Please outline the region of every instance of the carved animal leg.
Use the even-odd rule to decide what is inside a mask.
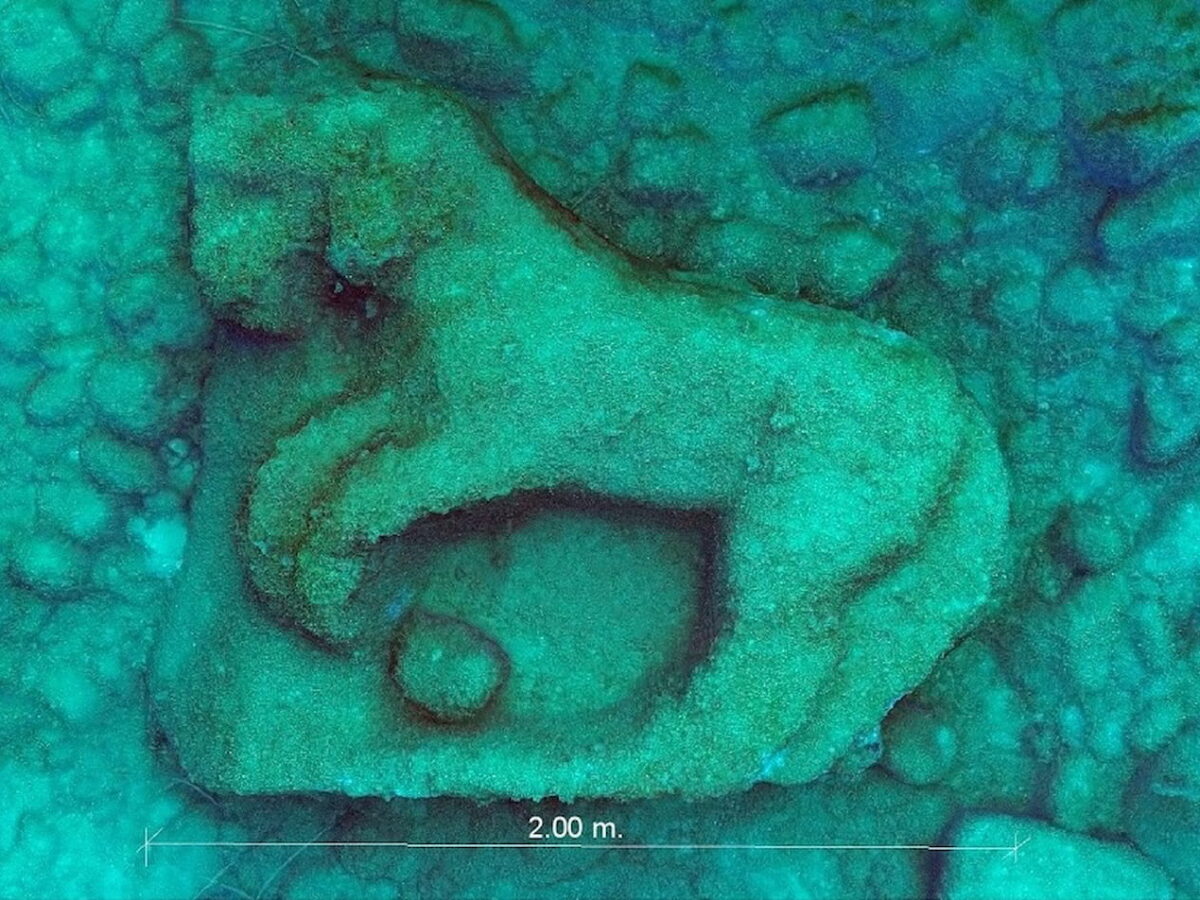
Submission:
[[[387,391],[362,400],[348,402],[311,419],[297,431],[278,440],[274,454],[259,468],[246,501],[242,554],[251,579],[261,596],[278,615],[303,620],[294,589],[295,559],[311,526],[310,513],[337,474],[338,467],[388,430],[394,431],[400,415],[394,397]]]
[[[315,523],[296,559],[295,590],[303,611],[303,624],[316,634],[335,640],[351,639],[361,625],[361,613],[349,602],[363,575],[365,554],[380,538],[399,534],[425,515],[444,513],[474,503],[502,497],[522,488],[553,487],[541,481],[533,450],[515,445],[510,437],[504,441],[480,434],[442,434],[417,446],[383,445],[348,467],[328,502],[311,511]]]

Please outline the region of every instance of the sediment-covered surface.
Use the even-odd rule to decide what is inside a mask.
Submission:
[[[489,896],[1008,896],[1197,896],[1200,791],[1197,787],[1200,363],[1200,205],[1200,18],[1193,3],[1147,0],[791,4],[370,2],[180,3],[14,0],[0,7],[0,425],[0,611],[6,636],[0,697],[0,896]],[[515,165],[586,228],[647,263],[776,303],[827,307],[909,335],[949,365],[997,442],[1010,483],[1012,576],[995,605],[878,724],[858,734],[830,774],[798,786],[765,784],[709,800],[537,802],[242,795],[192,778],[146,680],[151,648],[178,591],[182,561],[208,544],[197,487],[230,460],[207,454],[203,382],[221,355],[306,333],[314,299],[369,319],[365,272],[403,249],[394,234],[354,229],[379,211],[344,206],[326,235],[294,191],[276,203],[268,176],[234,194],[260,200],[239,255],[200,253],[194,120],[214,82],[269,99],[302,81],[346,76],[424,78],[472,106]],[[474,630],[409,633],[458,657],[451,692],[415,663],[378,674],[437,717],[495,712],[494,692],[522,686],[517,710],[557,709],[584,722],[642,687],[645,672],[692,650],[678,629],[705,539],[692,527],[597,524],[573,510],[547,509],[510,535],[478,527],[454,547],[466,578],[486,580],[501,565],[564,586],[597,559],[636,561],[662,578],[664,620],[636,623],[610,610],[599,622],[632,645],[603,691],[589,679],[525,680]],[[944,858],[921,852],[418,850],[302,846],[307,841],[520,842],[533,815],[616,823],[626,842],[724,844],[933,844],[1030,838],[1014,858]],[[434,528],[404,558],[382,560],[380,608],[402,618],[412,600],[383,577],[410,562],[435,582],[446,541]],[[161,828],[160,841],[300,842],[286,848],[157,847],[145,867],[138,843]],[[313,282],[309,243],[331,238],[339,283]],[[312,396],[337,396],[338,342],[310,351],[333,375]],[[573,550],[549,568],[531,550],[566,536]],[[787,755],[762,758],[760,781],[785,780]],[[251,251],[285,245],[295,253],[287,265]],[[581,623],[547,616],[546,629],[569,631]],[[491,596],[495,623],[515,595]],[[513,651],[537,672],[535,647]],[[846,542],[865,539],[848,518]],[[279,606],[263,614],[278,633]]]

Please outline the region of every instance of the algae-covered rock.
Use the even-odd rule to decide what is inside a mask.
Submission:
[[[71,22],[66,6],[56,6],[36,0],[17,0],[6,11],[6,26],[0,34],[0,61],[7,83],[24,95],[40,99],[71,87],[84,77],[87,71],[88,57],[82,40]]]
[[[456,0],[433,4],[412,0],[401,0],[395,6],[396,40],[403,53],[424,70],[463,90],[483,93],[506,92],[516,89],[524,79],[522,70],[517,63],[522,45],[521,24],[505,4]]]
[[[1164,465],[1176,461],[1200,444],[1200,373],[1192,362],[1170,366],[1147,373],[1134,399],[1133,418],[1133,449],[1140,459],[1152,465]]]
[[[98,417],[116,432],[131,439],[153,437],[168,425],[171,384],[169,364],[161,357],[151,354],[114,353],[97,360],[90,369],[87,381],[88,393]]]
[[[87,559],[80,547],[62,535],[49,530],[42,530],[24,536],[15,543],[10,553],[9,574],[16,583],[49,599],[69,599],[78,597],[84,586],[87,573]]]
[[[953,765],[958,747],[958,737],[953,727],[932,711],[915,704],[907,704],[888,718],[886,725],[883,764],[892,775],[908,784],[919,785],[934,783],[942,779]]]
[[[66,423],[76,417],[84,403],[84,390],[83,379],[78,371],[61,369],[48,371],[34,384],[25,398],[24,409],[30,421],[38,425],[53,425]]]
[[[1155,864],[1126,845],[1100,840],[1058,829],[1036,819],[976,812],[964,818],[949,834],[945,844],[966,847],[1013,847],[1013,852],[948,852],[937,895],[945,900],[1056,900],[1124,900],[1135,897],[1144,900],[1168,900],[1175,895],[1169,878]]]
[[[928,678],[908,696],[899,701],[884,720],[882,730],[884,750],[881,766],[898,780],[914,785],[936,785],[950,792],[960,806],[983,802],[1021,804],[1035,786],[1036,767],[1029,755],[1028,739],[1032,718],[1026,704],[1009,681],[995,650],[982,640],[971,635],[942,659]]]
[[[1200,173],[1194,164],[1173,169],[1165,178],[1151,184],[1140,191],[1121,198],[1107,211],[1098,228],[1103,247],[1112,260],[1126,264],[1148,257],[1162,256],[1191,257],[1200,238]]]
[[[296,130],[296,124],[270,99],[247,98],[246,106],[232,114],[199,92],[194,115],[209,123],[191,144],[191,161],[197,177],[205,186],[191,213],[196,234],[192,244],[192,261],[207,299],[215,311],[250,328],[278,334],[299,333],[312,321],[312,306],[329,286],[319,255],[323,223],[318,209],[322,195],[313,181],[322,168],[320,162],[303,151],[317,141],[310,135]],[[242,147],[237,142],[243,116],[254,116],[259,122],[255,147]],[[241,157],[254,159],[257,164],[234,175],[226,170],[229,161]]]
[[[1133,782],[1128,801],[1128,812],[1131,836],[1142,851],[1154,859],[1168,871],[1187,895],[1200,894],[1200,855],[1195,851],[1200,845],[1200,727],[1193,725],[1180,731],[1165,749],[1153,759]]]
[[[1194,5],[1182,0],[1091,0],[1064,6],[1054,24],[1054,44],[1065,89],[1065,119],[1072,144],[1087,174],[1101,183],[1121,187],[1144,184],[1172,164],[1186,148],[1200,140],[1200,93],[1194,74],[1194,61],[1200,48]]]
[[[237,328],[224,332],[208,387],[204,479],[195,507],[194,535],[157,673],[160,708],[193,778],[233,790],[326,789],[371,794],[537,797],[715,795],[765,780],[800,783],[820,775],[926,673],[950,643],[994,608],[1004,575],[1007,496],[1004,473],[988,429],[947,368],[910,339],[838,312],[674,280],[634,264],[573,223],[512,168],[467,111],[443,94],[404,82],[328,81],[275,96],[209,92],[194,137],[197,246],[218,240],[256,264],[221,274],[219,254],[205,257],[209,290],[239,284],[218,314],[296,338],[252,342]],[[338,297],[302,291],[281,320],[277,300],[295,287],[282,272],[296,243],[344,286]],[[293,179],[304,191],[271,190],[273,212],[232,188],[266,176],[273,185]],[[466,624],[420,626],[395,644],[413,603]],[[266,216],[257,232],[240,228],[246,216]],[[506,677],[486,640],[510,659]],[[543,517],[566,503],[572,515]]]
[[[867,94],[860,88],[848,87],[811,96],[771,114],[764,124],[763,149],[772,167],[783,180],[794,187],[818,186],[853,177],[865,171],[875,159],[876,147]]]
[[[149,493],[157,487],[161,479],[161,468],[155,455],[148,449],[139,445],[122,441],[102,431],[96,431],[86,436],[80,445],[80,460],[87,475],[99,486],[115,493]]]

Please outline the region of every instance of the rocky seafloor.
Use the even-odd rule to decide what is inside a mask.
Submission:
[[[1200,9],[1182,0],[1118,0],[901,3],[655,2],[571,5],[532,0],[280,0],[270,3],[10,0],[0,6],[0,424],[0,611],[5,636],[0,695],[0,897],[626,896],[631,897],[1200,897],[1200,121]],[[583,800],[353,799],[334,793],[246,796],[198,783],[181,764],[149,689],[149,659],[190,543],[193,493],[205,470],[202,398],[220,316],[193,265],[195,94],[212,79],[238,80],[263,93],[346,66],[379,77],[418,77],[451,91],[476,110],[517,165],[569,213],[637,259],[792,303],[833,307],[913,336],[950,364],[995,433],[1010,480],[1012,567],[995,612],[960,639],[827,776],[799,787],[764,784],[710,799]],[[346,842],[524,843],[532,815],[617,823],[625,840],[648,844],[1002,846],[1027,840],[1019,852],[378,848],[322,846]],[[149,833],[192,846],[138,847]]]

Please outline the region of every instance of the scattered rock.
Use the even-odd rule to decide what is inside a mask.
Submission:
[[[161,481],[161,471],[156,457],[150,450],[142,446],[125,442],[105,432],[95,431],[84,438],[80,445],[80,458],[85,472],[100,488],[117,493],[151,493]]]
[[[1162,323],[1152,334],[1142,382],[1134,399],[1133,418],[1133,450],[1141,460],[1155,466],[1173,462],[1185,454],[1200,441],[1200,327],[1193,312],[1180,309],[1178,315]],[[1185,286],[1193,277],[1192,265],[1185,265],[1176,275],[1183,278]],[[1189,300],[1194,303],[1194,295]]]
[[[26,396],[24,407],[27,416],[34,425],[60,425],[71,421],[77,417],[84,406],[84,389],[83,380],[78,370],[60,369],[46,372],[34,385]]]
[[[80,81],[88,71],[90,58],[78,36],[67,19],[65,6],[58,7],[36,0],[17,0],[5,10],[5,26],[0,31],[0,66],[7,84],[20,95],[37,101],[66,89]]]
[[[1123,769],[1114,778],[1114,770],[1121,767],[1110,760],[1101,760],[1083,747],[1059,752],[1060,761],[1051,783],[1048,801],[1048,813],[1057,825],[1075,831],[1084,832],[1092,830],[1101,831],[1119,817],[1119,791],[1113,791],[1115,783],[1120,783],[1128,772]]]
[[[83,587],[87,569],[87,557],[79,547],[60,534],[39,531],[18,539],[12,548],[8,572],[16,583],[48,599],[68,599],[77,596]]]
[[[1155,466],[1172,464],[1194,448],[1200,440],[1200,368],[1184,365],[1148,373],[1144,378],[1135,398],[1133,413],[1133,447],[1135,455],[1143,462]]]
[[[1179,316],[1164,324],[1155,336],[1150,349],[1154,361],[1168,367],[1180,367],[1187,368],[1200,359],[1200,321],[1191,316]]]
[[[1173,171],[1164,179],[1115,203],[1100,223],[1100,236],[1105,251],[1110,258],[1121,263],[1135,263],[1148,257],[1164,255],[1169,256],[1192,257],[1200,237],[1200,173],[1195,166],[1184,166]]]
[[[977,637],[968,637],[945,657],[919,687],[896,704],[883,721],[884,754],[882,767],[900,781],[916,785],[933,784],[953,793],[959,806],[969,806],[981,803],[1019,803],[1033,790],[1036,770],[1027,745],[1030,717],[1026,704],[1009,681],[994,650]]]
[[[923,785],[939,782],[953,764],[958,749],[958,739],[954,729],[931,710],[917,703],[902,701],[884,722],[884,747],[883,766],[887,771],[900,780],[913,785]]]
[[[899,259],[900,253],[895,247],[867,228],[859,225],[848,225],[827,230],[820,237],[816,249],[818,282],[822,291],[822,301],[844,308],[853,308],[865,301],[870,294],[883,283]]]
[[[1156,865],[1126,845],[1098,840],[1063,830],[1036,819],[984,813],[969,814],[953,828],[943,843],[956,846],[1020,847],[1014,853],[994,852],[964,852],[948,853],[938,895],[945,900],[1051,900],[1129,900],[1168,900],[1174,896],[1170,880]]]
[[[1200,261],[1195,256],[1181,258],[1165,257],[1148,259],[1138,267],[1133,288],[1118,310],[1121,321],[1130,331],[1142,338],[1153,338],[1174,319],[1194,318],[1197,301],[1200,296]]]
[[[1078,574],[1091,574],[1108,571],[1117,566],[1132,550],[1137,535],[1148,513],[1146,497],[1124,480],[1121,485],[1125,492],[1106,491],[1079,503],[1069,505],[1061,514],[1053,531],[1053,551],[1056,558]]]
[[[862,88],[850,87],[811,96],[772,114],[765,120],[762,148],[772,168],[789,185],[796,188],[815,187],[854,177],[868,169],[875,159],[876,147],[868,97]]]
[[[123,0],[115,5],[116,9],[101,35],[106,50],[123,55],[136,56],[142,53],[172,26],[172,17],[170,8],[153,0]]]
[[[718,273],[731,279],[743,279],[759,290],[783,296],[795,296],[800,282],[798,272],[806,255],[801,251],[803,238],[794,231],[744,219],[737,219],[723,222],[711,223],[699,230],[691,251],[700,270]]]
[[[200,467],[200,459],[191,444],[185,438],[177,437],[169,440],[164,444],[159,455],[166,467],[169,485],[178,493],[189,495],[198,475]]]
[[[182,564],[188,536],[187,520],[181,512],[175,511],[154,519],[137,517],[130,520],[128,528],[130,534],[140,542],[145,550],[146,569],[150,575],[159,578],[169,578],[177,572]],[[165,492],[168,505],[175,496],[169,492]],[[163,495],[156,495],[155,500]]]
[[[205,72],[211,62],[212,48],[195,34],[178,28],[166,32],[152,45],[138,54],[137,60],[145,88],[151,96],[172,100],[168,105],[178,114],[186,109],[180,101],[190,93],[195,73]]]
[[[870,81],[872,95],[888,127],[880,138],[881,146],[906,153],[931,154],[950,143],[965,142],[996,118],[1026,81],[1038,77],[1025,69],[1031,62],[1013,50],[1011,37],[989,20],[976,18],[975,23],[961,23],[957,32],[936,52],[923,53],[909,64],[888,68],[886,74]]]
[[[39,492],[39,508],[44,518],[67,536],[86,544],[94,542],[105,534],[113,518],[114,511],[112,501],[87,483],[77,470],[73,470],[71,477],[54,480],[41,486]]]
[[[622,107],[632,119],[632,124],[648,129],[658,129],[677,104],[684,84],[683,77],[671,68],[640,62],[632,64],[625,74],[622,86]]]
[[[1064,6],[1055,24],[1055,47],[1058,58],[1057,70],[1064,83],[1064,111],[1068,134],[1083,170],[1100,184],[1123,188],[1144,184],[1160,173],[1200,138],[1200,91],[1194,73],[1194,61],[1200,53],[1200,33],[1196,30],[1194,5],[1183,0],[1100,0]]]
[[[1179,733],[1151,763],[1135,783],[1128,807],[1130,833],[1136,844],[1165,868],[1188,896],[1200,895],[1200,834],[1200,727],[1193,725]]]
[[[151,271],[136,272],[114,283],[104,294],[105,313],[131,345],[144,350],[162,349],[181,350],[193,347],[205,336],[209,324],[194,280],[180,272]]]
[[[168,426],[168,405],[176,390],[171,378],[170,368],[164,359],[155,355],[145,354],[114,353],[100,359],[91,368],[88,378],[88,394],[99,418],[121,436],[134,439],[153,437]]]
[[[696,132],[654,138],[642,137],[634,140],[625,163],[628,192],[635,202],[655,204],[678,203],[694,193],[701,173],[711,165],[708,156],[707,140],[703,134]]]
[[[972,149],[964,164],[963,173],[964,186],[971,196],[998,207],[1008,206],[1015,202],[1035,202],[1057,183],[1061,176],[1061,147],[1055,133],[1028,134],[1005,127],[988,133]]]
[[[1118,285],[1112,283],[1099,272],[1084,265],[1072,264],[1053,276],[1046,288],[1045,315],[1049,324],[1060,327],[1087,330],[1093,332],[1110,330],[1116,310],[1129,294]]]

